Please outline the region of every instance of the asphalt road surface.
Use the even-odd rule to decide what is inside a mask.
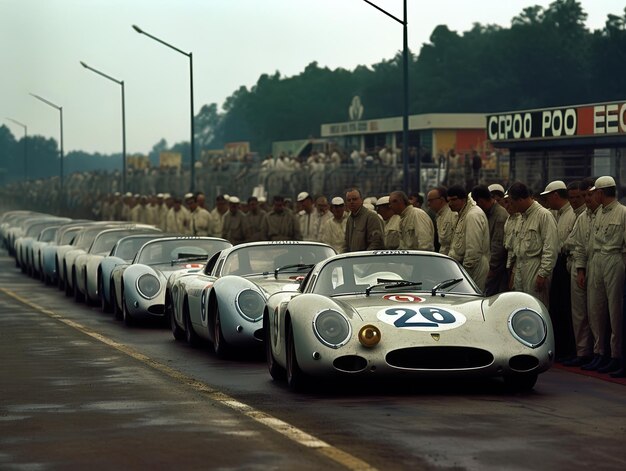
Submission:
[[[23,275],[4,251],[0,251],[0,469],[38,470],[59,469],[276,469],[346,469],[415,470],[424,469],[517,470],[626,469],[626,382],[610,381],[557,368],[541,375],[533,393],[511,394],[499,380],[475,381],[415,381],[408,383],[349,383],[322,384],[309,394],[293,394],[282,384],[271,381],[261,352],[252,352],[228,361],[218,359],[206,348],[195,349],[174,340],[169,330],[153,322],[129,328],[97,308],[76,303],[61,292]]]

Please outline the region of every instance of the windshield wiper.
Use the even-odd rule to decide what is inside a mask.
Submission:
[[[418,286],[422,285],[422,282],[409,281],[407,280],[387,279],[377,278],[377,284],[368,287],[365,291],[366,296],[369,296],[370,292],[375,288],[380,287],[384,287],[384,289],[390,289],[399,287]]]
[[[463,281],[463,278],[461,278],[453,279],[455,278],[451,279],[445,280],[433,286],[431,293],[432,296],[435,296],[437,291],[452,287],[453,286]]]
[[[186,262],[197,261],[207,261],[208,257],[209,256],[206,255],[202,256],[198,256],[184,257],[172,260],[170,263],[172,267],[175,264]]]
[[[274,275],[276,279],[278,278],[278,274],[280,271],[297,268],[296,269],[298,270],[295,271],[309,270],[314,267],[314,264],[303,264],[299,263],[301,264],[296,264],[286,265],[281,267],[277,267],[274,271]]]

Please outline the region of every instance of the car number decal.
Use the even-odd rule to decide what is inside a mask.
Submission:
[[[419,303],[424,301],[424,299],[420,297],[412,295],[406,294],[395,294],[393,295],[385,295],[384,294],[383,299],[396,302],[410,302]]]
[[[453,329],[459,327],[465,323],[466,319],[463,314],[436,306],[403,306],[383,309],[377,313],[377,318],[381,321],[399,328],[422,331],[445,330]]]

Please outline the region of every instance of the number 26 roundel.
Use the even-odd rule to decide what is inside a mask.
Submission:
[[[427,306],[404,306],[383,309],[377,313],[377,318],[381,321],[399,328],[423,331],[440,331],[453,329],[459,327],[465,323],[466,319],[463,314],[439,307]]]

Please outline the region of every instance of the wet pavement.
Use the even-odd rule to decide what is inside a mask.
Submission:
[[[0,470],[93,469],[168,469],[176,467],[186,469],[339,469],[336,464],[307,449],[300,449],[278,434],[245,417],[214,402],[204,394],[70,327],[31,309],[0,291]]]

